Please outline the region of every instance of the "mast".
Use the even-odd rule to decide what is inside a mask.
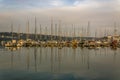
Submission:
[[[65,33],[65,41],[67,41],[67,39],[68,35],[67,37],[68,30],[66,30]],[[66,23],[65,26],[66,27],[67,27]]]
[[[37,40],[37,21],[35,16],[35,40]]]
[[[59,28],[58,33],[59,37],[59,41],[61,41],[61,34],[60,36],[61,32],[61,20],[59,20],[59,26],[58,30]]]
[[[79,26],[78,27],[78,32],[77,30],[78,35],[76,36],[78,36],[78,40],[81,41],[81,32]]]
[[[45,28],[45,41],[47,41],[47,25]]]
[[[40,25],[40,34],[39,38],[40,36],[40,40],[41,42],[41,37],[42,33],[41,24]]]
[[[72,40],[74,40],[74,36],[75,34],[74,29],[74,25],[72,23],[72,31],[73,29],[72,36]]]
[[[87,33],[87,37],[91,36],[90,35],[90,22],[88,21]]]
[[[65,33],[65,41],[67,41],[67,30]]]
[[[27,35],[26,40],[29,39],[29,21],[28,19],[27,26],[27,32],[26,37]]]
[[[51,42],[53,39],[53,18],[51,18]]]
[[[83,40],[83,36],[84,36],[83,32],[85,31],[83,31],[84,29],[82,26],[82,31],[81,40]]]
[[[76,26],[73,26],[74,30],[74,36],[73,36],[75,40],[76,38],[75,27]]]
[[[114,24],[114,35],[117,35],[116,23],[115,21]]]
[[[11,29],[12,41],[13,39],[13,23],[11,23]]]
[[[55,24],[55,40],[57,40],[57,24]]]
[[[97,28],[95,31],[95,40],[97,37]]]
[[[105,30],[104,35],[107,36],[106,28],[105,26]]]
[[[20,25],[19,23],[18,32],[18,38],[20,41]]]

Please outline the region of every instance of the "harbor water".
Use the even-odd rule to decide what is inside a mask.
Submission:
[[[48,47],[47,48],[41,47],[30,47],[32,48],[25,47],[27,48],[21,47],[23,48],[0,48],[0,80],[120,80],[120,50],[119,48],[115,50],[114,49],[106,48],[89,49],[87,48],[75,48],[77,49],[69,48],[65,47],[61,49],[56,48],[52,48]]]

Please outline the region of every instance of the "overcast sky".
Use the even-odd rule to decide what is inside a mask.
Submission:
[[[30,25],[31,31],[32,32],[34,28],[34,17],[36,16],[37,20],[37,24],[38,28],[40,23],[41,24],[45,26],[49,26],[50,22],[50,18],[53,17],[54,21],[54,23],[58,23],[58,20],[61,20],[63,24],[64,24],[68,25],[66,27],[64,26],[62,27],[68,28],[70,24],[74,24],[81,27],[87,27],[87,22],[90,21],[91,25],[90,25],[92,30],[91,31],[99,30],[100,28],[104,28],[112,30],[114,27],[114,22],[116,22],[117,29],[118,27],[119,29],[120,13],[120,0],[0,0],[0,31],[10,31],[10,24],[13,23],[14,25],[14,30],[17,31],[19,24],[21,27],[21,31],[23,32],[27,31],[25,29],[25,27],[28,19],[30,21]]]

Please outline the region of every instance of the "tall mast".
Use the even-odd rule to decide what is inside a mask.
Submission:
[[[72,35],[72,41],[74,38],[74,25],[72,23],[72,32],[73,30]]]
[[[76,35],[75,26],[73,26],[74,30],[74,37],[73,35],[74,39],[76,39]]]
[[[59,29],[58,33],[59,37],[59,41],[61,41],[61,34],[60,36],[61,32],[61,20],[59,20],[59,28],[57,29]]]
[[[26,39],[29,39],[29,21],[28,19],[27,26],[27,35]]]
[[[20,23],[18,26],[18,39],[20,39]]]
[[[65,41],[67,41],[67,34],[68,30],[65,30],[64,35],[65,33],[64,39],[65,37]],[[66,27],[67,27],[66,23],[65,26]]]
[[[79,27],[78,30],[78,40],[81,41],[81,32]]]
[[[51,18],[51,42],[53,39],[53,18]]]
[[[95,40],[97,37],[97,28],[95,31]]]
[[[114,35],[117,35],[116,23],[115,21],[114,26]]]
[[[57,39],[57,24],[55,24],[55,37],[56,35],[55,39]]]
[[[35,40],[37,40],[37,21],[35,16]]]
[[[84,30],[83,32],[84,28],[82,26],[82,32],[81,39],[83,39],[84,33],[83,34]]]
[[[105,26],[105,31],[104,35],[107,36],[107,33],[106,28]]]
[[[87,37],[91,36],[90,35],[90,22],[88,21],[87,33]]]
[[[47,42],[47,25],[45,28],[45,39]]]
[[[79,26],[78,31],[78,40],[81,41],[81,30]]]
[[[11,29],[12,39],[13,41],[13,23],[11,23]]]
[[[40,40],[41,42],[41,37],[42,33],[41,24],[40,25]]]

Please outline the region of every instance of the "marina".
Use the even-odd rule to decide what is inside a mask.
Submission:
[[[75,48],[80,47],[84,48],[85,47],[91,48],[104,47],[108,47],[116,49],[116,48],[120,48],[120,39],[119,30],[117,30],[116,25],[116,23],[114,23],[114,25],[113,30],[108,33],[106,29],[103,31],[105,31],[104,34],[106,34],[101,36],[101,37],[96,34],[99,33],[95,31],[95,36],[92,36],[91,33],[90,23],[88,20],[87,27],[85,25],[84,29],[82,26],[82,30],[78,25],[77,27],[74,25],[73,24],[68,26],[70,29],[68,30],[66,30],[63,28],[67,26],[65,25],[64,26],[61,20],[58,21],[58,24],[54,23],[53,18],[51,18],[50,26],[46,27],[43,30],[43,27],[40,23],[40,26],[38,27],[39,22],[37,21],[37,17],[35,17],[35,19],[34,23],[35,23],[33,31],[34,31],[34,33],[30,33],[30,24],[29,20],[27,21],[26,28],[26,33],[21,33],[20,30],[20,26],[18,26],[18,32],[15,32],[14,30],[14,26],[12,22],[11,25],[11,31],[9,34],[7,31],[5,35],[5,33],[1,33],[1,41],[0,41],[2,46],[7,47],[57,47],[61,49],[63,47],[70,47]],[[50,28],[50,30],[47,29]],[[73,30],[70,30],[71,28]],[[79,28],[80,28],[80,29],[76,29]],[[37,29],[39,28],[39,30]],[[5,40],[7,41],[4,41]]]
[[[19,29],[18,33],[14,32],[13,24],[11,24],[11,32],[6,32],[0,33],[0,41],[1,45],[0,46],[0,63],[1,61],[0,68],[0,79],[3,80],[14,80],[18,79],[23,80],[118,80],[120,79],[119,75],[120,73],[119,69],[120,65],[119,63],[120,55],[119,56],[120,48],[120,34],[119,36],[115,28],[113,31],[113,35],[106,35],[98,38],[96,33],[95,36],[96,37],[92,37],[91,38],[89,28],[90,30],[90,24],[88,21],[88,27],[86,32],[86,36],[78,36],[80,30],[77,32],[75,26],[74,28],[72,24],[72,33],[71,31],[66,34],[66,30],[65,32],[61,27],[61,22],[59,22],[59,26],[54,28],[53,27],[53,22],[51,19],[51,31],[48,35],[47,33],[49,32],[46,26],[45,29],[47,31],[43,31],[41,24],[40,27],[40,32],[38,35],[37,30],[37,25],[35,25],[35,33],[30,33],[29,28],[30,30],[30,25],[28,20],[26,31],[26,33],[20,33]],[[35,17],[35,24],[37,23],[37,19]]]
[[[0,0],[0,80],[120,80],[120,17],[120,0]]]
[[[84,48],[85,47],[91,48],[104,47],[116,48],[120,48],[120,37],[119,35],[107,36],[97,38],[93,37],[73,37],[61,36],[53,35],[55,36],[51,35],[39,35],[40,36],[38,37],[36,36],[38,36],[38,34],[36,35],[34,34],[32,34],[31,38],[27,37],[29,36],[28,34],[23,34],[23,38],[19,39],[18,37],[17,39],[17,35],[16,36],[16,38],[12,38],[12,36],[10,36],[11,38],[10,37],[8,41],[7,38],[2,38],[2,40],[0,42],[1,42],[1,46],[6,47],[59,47],[57,48],[62,47],[60,48],[65,47],[71,47],[75,48],[80,47]],[[34,37],[37,37],[37,38],[35,38],[34,40]],[[12,35],[12,33],[9,34]],[[24,35],[25,35],[27,36],[25,37]],[[18,34],[16,33],[15,33],[14,34]]]
[[[5,47],[71,47],[75,48],[80,47],[94,47],[92,48],[100,47],[104,47],[119,48],[120,46],[120,42],[118,37],[118,41],[116,40],[112,40],[112,36],[109,43],[109,41],[106,41],[109,39],[103,40],[105,39],[101,40],[84,40],[80,41],[76,40],[68,41],[54,41],[56,40],[50,41],[37,41],[29,39],[25,40],[17,40],[19,41],[15,40],[9,41],[3,44],[1,44]]]
[[[0,63],[1,61],[0,68],[0,79],[3,80],[14,80],[18,79],[23,80],[118,80],[120,79],[119,75],[120,73],[119,69],[120,65],[119,63],[120,55],[119,56],[120,48],[120,35],[116,35],[116,29],[114,30],[114,34],[110,36],[106,35],[107,36],[97,37],[97,35],[94,37],[90,37],[89,33],[91,32],[87,31],[86,36],[77,36],[77,33],[75,27],[73,27],[72,34],[69,33],[69,35],[62,31],[64,31],[64,30],[60,28],[60,23],[58,29],[58,31],[56,27],[55,30],[51,27],[52,33],[47,34],[47,27],[45,28],[46,32],[42,31],[43,30],[40,24],[40,34],[36,33],[36,31],[39,29],[35,29],[34,35],[29,32],[29,22],[28,20],[27,32],[25,33],[19,33],[21,32],[15,33],[12,26],[11,28],[11,32],[6,32],[0,33],[0,44],[1,42],[0,49]],[[53,32],[57,33],[55,35]],[[90,26],[90,23],[87,24]],[[52,26],[54,25],[52,24],[50,25]],[[36,19],[35,22],[36,24]]]

